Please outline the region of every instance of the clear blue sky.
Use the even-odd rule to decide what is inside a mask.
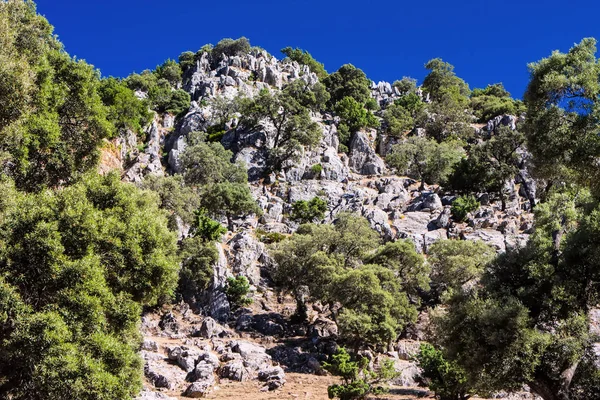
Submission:
[[[474,88],[501,81],[515,97],[521,97],[528,80],[527,63],[548,56],[553,49],[565,51],[584,37],[592,36],[600,39],[600,3],[595,0],[572,0],[568,2],[553,0],[442,0],[383,1],[271,0],[223,0],[219,1],[185,0],[158,1],[154,0],[37,0],[38,11],[49,19],[69,53],[94,64],[105,76],[123,76],[156,66],[169,57],[175,59],[182,51],[199,49],[203,44],[218,42],[221,38],[247,36],[253,45],[261,46],[280,59],[280,48],[288,46],[305,48],[332,73],[345,63],[351,63],[364,70],[370,79],[392,81],[403,76],[411,76],[421,81],[426,72],[422,66],[429,58],[440,57],[456,66],[454,70]]]

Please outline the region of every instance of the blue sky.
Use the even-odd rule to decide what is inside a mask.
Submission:
[[[280,48],[288,46],[305,48],[332,73],[345,63],[351,63],[364,70],[370,79],[391,81],[409,75],[421,81],[426,73],[423,64],[431,58],[440,57],[454,65],[456,73],[473,87],[484,87],[487,83],[503,82],[514,97],[521,97],[528,82],[527,64],[550,54],[555,49],[565,51],[584,37],[592,36],[600,39],[600,24],[596,21],[600,11],[600,2],[592,0],[572,0],[568,2],[552,0],[508,0],[500,1],[478,0],[355,1],[299,0],[210,1],[176,0],[165,1],[149,0],[37,0],[38,11],[49,19],[69,53],[94,64],[105,76],[123,76],[156,66],[169,57],[175,59],[182,51],[199,49],[204,43],[215,43],[225,37],[247,36],[253,45],[261,46],[280,59]]]

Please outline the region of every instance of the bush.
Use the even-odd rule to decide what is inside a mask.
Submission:
[[[321,175],[323,168],[321,164],[316,164],[311,167],[311,171],[312,173],[315,177],[319,177]]]
[[[219,222],[214,220],[207,216],[206,209],[200,207],[195,213],[196,218],[192,227],[192,235],[195,237],[199,237],[206,241],[219,241],[222,235],[227,232],[226,228],[222,226]]]
[[[300,222],[301,224],[314,222],[316,220],[322,220],[324,217],[327,210],[327,202],[319,197],[316,197],[309,201],[302,200],[298,201],[293,204],[292,209],[291,219]]]
[[[343,348],[339,348],[336,353],[331,358],[333,362],[322,364],[325,369],[334,375],[341,376],[343,384],[335,384],[328,387],[328,394],[329,398],[338,398],[342,400],[364,399],[371,395],[378,395],[387,392],[387,388],[376,384],[382,380],[387,380],[391,379],[397,375],[393,368],[393,363],[388,360],[383,362],[379,370],[375,372],[367,370],[368,362],[367,358],[362,357],[353,362],[351,355]]]
[[[248,305],[252,304],[252,299],[247,296],[250,290],[250,285],[248,279],[244,276],[239,276],[235,278],[231,277],[227,278],[227,286],[225,292],[233,310],[235,310]]]
[[[476,198],[470,194],[466,196],[460,196],[452,203],[451,212],[455,219],[460,222],[464,221],[468,213],[472,212],[478,209],[480,205]]]
[[[418,377],[420,384],[428,387],[435,392],[436,399],[443,400],[465,400],[470,398],[470,390],[465,372],[454,362],[449,361],[445,359],[441,351],[437,350],[430,344],[421,344],[419,353],[416,356],[416,360],[422,371]]]

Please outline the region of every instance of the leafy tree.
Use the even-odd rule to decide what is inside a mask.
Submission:
[[[444,92],[450,88],[456,88],[459,96],[466,97],[469,93],[469,87],[465,82],[454,73],[454,66],[444,61],[440,58],[436,58],[429,61],[425,64],[425,68],[430,71],[428,75],[425,78],[422,86],[425,92],[430,94],[432,100],[439,102],[443,102]]]
[[[470,390],[467,377],[464,371],[454,362],[446,360],[441,352],[433,346],[429,344],[421,344],[419,352],[415,357],[419,367],[422,371],[418,377],[419,382],[428,387],[435,392],[435,398],[441,400],[466,400],[470,398]]]
[[[524,129],[527,139],[527,148],[534,155],[536,172],[539,177],[559,182],[573,180],[585,185],[591,185],[595,191],[598,171],[593,165],[599,153],[597,114],[599,105],[598,98],[600,91],[598,62],[596,58],[596,40],[592,38],[585,38],[566,53],[556,51],[549,57],[529,65],[531,79],[524,97],[527,112]]]
[[[393,137],[400,138],[412,130],[415,124],[413,117],[408,109],[396,104],[392,104],[384,111],[383,118],[387,133]]]
[[[209,214],[218,217],[225,216],[227,220],[229,230],[233,231],[233,218],[237,216],[243,216],[251,214],[260,214],[261,210],[256,203],[246,183],[241,183],[224,181],[217,183],[206,185],[201,189],[201,206],[205,208]]]
[[[206,241],[220,241],[222,235],[226,234],[226,229],[217,221],[215,221],[208,217],[205,209],[201,208],[195,211],[196,219],[192,227],[192,236],[201,238]]]
[[[160,202],[160,207],[168,212],[169,224],[170,229],[176,232],[178,224],[177,218],[180,218],[182,222],[188,225],[192,225],[196,217],[195,213],[199,206],[200,199],[194,189],[190,186],[186,186],[182,175],[177,175],[160,177],[148,175],[140,184],[141,188],[153,191],[158,194]]]
[[[269,164],[273,170],[279,170],[286,161],[296,159],[304,146],[313,146],[318,143],[322,133],[319,125],[311,120],[309,110],[302,103],[306,96],[298,97],[297,85],[289,85],[280,92],[272,94],[267,90],[262,90],[256,98],[242,100],[240,109],[242,116],[241,124],[248,128],[265,127],[264,123],[271,124],[274,129],[266,129],[270,134],[268,138],[269,142]]]
[[[598,278],[594,250],[589,244],[595,241],[598,228],[597,206],[584,191],[571,193],[555,194],[547,202],[536,207],[536,230],[525,248],[510,251],[496,260],[483,274],[481,290],[461,295],[452,300],[447,314],[441,320],[437,334],[448,356],[460,364],[479,393],[485,393],[495,390],[516,390],[526,383],[533,392],[546,400],[578,399],[580,394],[592,392],[600,387],[597,370],[589,367],[595,358],[590,352],[592,342],[589,333],[587,313],[598,301],[598,287],[588,284]]]
[[[471,94],[471,105],[475,114],[480,122],[485,122],[497,116],[507,114],[514,115],[518,115],[525,112],[525,108],[523,104],[520,100],[514,100],[510,97],[510,93],[506,91],[501,82],[496,84],[489,85],[484,89],[474,89]]]
[[[476,210],[481,206],[475,197],[471,195],[465,196],[460,196],[452,203],[451,212],[453,216],[456,220],[460,222],[464,221],[468,214]]]
[[[461,150],[456,146],[451,143],[438,143],[429,139],[418,137],[410,137],[403,143],[394,145],[391,153],[387,156],[386,160],[389,165],[400,173],[405,174],[421,181],[421,190],[424,189],[425,181],[432,183],[444,183],[452,171],[452,169],[460,160],[462,156]]]
[[[228,57],[237,56],[249,53],[251,49],[250,41],[245,37],[241,37],[237,39],[226,38],[221,40],[213,47],[209,45],[211,47],[203,47],[198,53],[209,50],[211,55],[213,67],[216,67],[221,60],[226,56]]]
[[[292,207],[291,219],[299,222],[304,224],[314,222],[315,220],[319,221],[323,219],[327,210],[327,202],[319,197],[315,197],[309,201],[301,200],[295,202]]]
[[[468,109],[470,101],[468,97],[461,93],[460,86],[450,86],[439,89],[436,99],[428,106],[429,116],[424,125],[428,135],[434,138],[439,142],[452,138],[463,140],[469,139],[473,136],[474,132],[473,128],[469,125],[472,121],[472,116]]]
[[[427,261],[431,268],[431,302],[435,303],[439,303],[453,294],[462,291],[465,284],[476,281],[483,275],[485,267],[495,258],[497,252],[493,248],[481,241],[461,240],[441,240],[431,245],[428,249],[428,257]]]
[[[417,89],[417,80],[412,78],[404,76],[401,80],[393,81],[395,82],[391,85],[396,88],[397,88],[399,92],[403,95],[406,95],[411,93],[415,93]]]
[[[219,255],[215,243],[207,240],[200,235],[196,235],[183,240],[179,250],[179,255],[182,261],[177,291],[185,301],[192,302],[197,301],[196,296],[204,290],[208,289],[213,279],[213,266],[218,260]]]
[[[243,183],[247,183],[247,171],[244,165],[240,163],[232,163],[231,160],[233,156],[232,152],[224,149],[220,143],[208,143],[204,141],[205,134],[198,132],[193,132],[188,135],[187,141],[188,145],[181,155],[181,159],[185,181],[189,185],[203,185],[222,182]]]
[[[168,81],[171,86],[176,87],[181,81],[181,77],[182,73],[180,65],[174,60],[168,59],[162,64],[156,68],[155,73],[159,79],[164,79]]]
[[[344,400],[366,399],[371,395],[378,395],[387,392],[388,389],[378,384],[385,379],[391,379],[396,375],[393,371],[393,363],[389,360],[384,360],[381,365],[378,371],[367,371],[368,361],[364,356],[352,362],[352,356],[342,347],[337,350],[336,354],[331,356],[331,363],[323,363],[324,368],[334,375],[342,377],[342,384],[335,384],[328,387],[328,394],[329,398],[337,398]]]
[[[99,93],[103,103],[108,107],[108,113],[107,117],[117,129],[131,129],[139,135],[142,131],[143,127],[149,123],[152,117],[146,104],[135,96],[132,90],[127,87],[123,82],[111,77],[100,81]]]
[[[310,68],[311,72],[315,73],[321,80],[328,76],[323,64],[316,61],[308,51],[297,48],[293,49],[290,46],[285,48],[280,51],[287,56],[290,60],[295,61],[302,65],[306,65]]]
[[[429,277],[430,269],[424,258],[421,254],[417,253],[414,244],[409,240],[399,240],[395,242],[391,242],[379,247],[376,251],[365,258],[366,264],[375,264],[380,265],[394,272],[399,280],[402,290],[411,296],[413,302],[416,302],[417,296],[420,292],[429,289]]]
[[[140,74],[134,73],[127,77],[124,81],[130,89],[135,91],[138,90],[145,92],[149,92],[153,87],[157,85],[158,80],[157,75],[153,73],[149,70],[143,70]]]
[[[194,53],[190,51],[186,51],[186,52],[181,53],[178,58],[179,65],[181,69],[184,73],[189,69],[195,66],[195,55]]]
[[[322,80],[331,96],[328,105],[333,106],[346,97],[350,97],[359,103],[364,105],[370,96],[370,90],[371,82],[366,76],[363,71],[350,64],[345,64],[337,71]]]
[[[354,133],[363,128],[379,126],[379,122],[371,112],[364,108],[364,106],[352,97],[348,96],[336,103],[335,107],[335,111],[341,120],[341,124],[345,124],[350,132]]]
[[[505,208],[506,194],[504,190],[507,180],[513,179],[519,171],[519,162],[520,156],[518,152],[525,140],[524,135],[519,132],[508,127],[499,127],[498,133],[482,144],[476,144],[471,146],[468,157],[461,160],[457,165],[453,174],[449,179],[451,187],[456,190],[469,192],[490,192],[502,200],[503,208]]]
[[[176,244],[174,235],[167,230],[165,217],[158,209],[155,196],[120,182],[116,175],[105,176],[87,176],[79,183],[64,189],[17,196],[15,206],[7,209],[0,232],[0,339],[3,343],[0,355],[0,393],[13,399],[115,399],[131,399],[141,389],[141,361],[137,353],[140,341],[138,327],[142,305],[154,305],[171,295],[174,288],[178,264],[175,255]]]
[[[250,289],[250,285],[248,279],[244,276],[239,276],[237,277],[229,277],[227,280],[227,286],[225,290],[228,300],[232,305],[234,310],[252,304],[252,299],[248,295]]]

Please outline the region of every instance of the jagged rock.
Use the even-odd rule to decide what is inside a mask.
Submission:
[[[420,341],[406,339],[402,339],[397,343],[396,348],[397,353],[399,359],[409,361],[413,359],[413,358],[419,351],[421,343]]]
[[[518,117],[511,115],[500,115],[487,122],[486,131],[490,134],[495,133],[497,129],[501,126],[508,126],[512,130],[516,130],[516,125],[518,121]]]
[[[214,354],[210,352],[206,351],[207,352],[201,352],[198,357],[197,360],[198,363],[202,361],[203,361],[211,365],[215,370],[219,368],[220,364],[218,357]]]
[[[210,384],[214,384],[214,369],[213,365],[208,363],[205,361],[201,361],[196,364],[194,369],[188,374],[188,381],[193,382],[205,382]]]
[[[349,159],[349,167],[355,172],[365,175],[381,175],[386,171],[385,162],[377,155],[365,133],[361,131],[355,133],[349,145],[350,154]]]
[[[392,231],[388,222],[388,214],[384,211],[378,208],[368,208],[363,211],[363,215],[369,222],[372,228],[380,234],[386,241],[391,240],[393,235]]]
[[[315,322],[313,322],[309,328],[308,335],[311,339],[315,340],[332,339],[337,339],[338,335],[338,328],[335,322],[329,319],[323,317],[319,317]]]
[[[186,390],[184,391],[183,396],[193,398],[199,398],[204,397],[211,392],[212,387],[214,383],[214,380],[212,383],[207,381],[198,381],[200,382],[195,382],[188,386]]]
[[[144,339],[141,349],[143,350],[155,352],[159,350],[158,344],[154,341],[149,339]]]
[[[241,382],[245,381],[249,379],[249,375],[242,361],[238,360],[234,360],[227,363],[221,367],[219,374],[221,378],[226,378],[232,380]]]
[[[161,374],[156,370],[151,367],[147,362],[144,367],[144,374],[148,380],[154,387],[159,388],[168,388],[172,386],[172,383],[168,379],[168,378]]]
[[[463,239],[468,240],[481,240],[490,245],[500,252],[504,252],[506,248],[504,235],[500,232],[496,230],[490,229],[480,229],[472,232],[463,234]]]
[[[246,166],[248,170],[248,180],[252,182],[256,181],[263,177],[265,173],[267,162],[267,154],[265,150],[251,147],[245,147],[236,154],[233,161],[235,162],[242,161]]]
[[[256,237],[248,231],[237,233],[228,243],[230,250],[227,252],[229,264],[234,274],[246,276],[251,284],[258,285],[260,281],[260,275],[259,260],[265,251],[265,245],[257,240]]]
[[[241,341],[235,341],[228,343],[232,352],[240,354],[242,358],[243,365],[249,373],[255,374],[260,370],[265,368],[271,366],[271,357],[266,353],[266,349],[257,345],[248,342],[239,340]]]
[[[392,225],[397,232],[396,237],[400,239],[410,239],[415,245],[418,252],[424,252],[425,244],[424,239],[424,235],[429,231],[428,226],[431,219],[431,214],[428,212],[409,212],[399,215],[397,218],[393,219]]]
[[[203,321],[199,331],[200,336],[205,338],[210,339],[214,337],[218,337],[224,330],[214,319],[210,317],[206,317]]]
[[[412,202],[407,209],[407,211],[426,211],[424,210],[432,211],[439,210],[443,208],[442,202],[438,194],[434,193],[424,192]]]
[[[170,312],[168,312],[162,315],[159,323],[159,327],[163,330],[168,331],[175,333],[179,332],[179,324],[177,320],[174,315]]]
[[[269,391],[278,389],[285,384],[285,373],[281,367],[277,366],[278,367],[268,368],[264,369],[258,372],[258,377],[259,381],[268,383],[266,386]]]
[[[145,390],[134,400],[177,400],[176,398],[170,397],[163,393],[159,392],[155,392],[147,390]]]
[[[392,384],[405,387],[414,387],[418,386],[417,377],[420,372],[419,368],[416,366],[414,362],[397,359],[394,362],[394,367],[396,371],[400,374],[391,381]]]
[[[451,210],[450,206],[445,206],[443,210],[439,215],[435,221],[436,226],[440,228],[447,228],[450,224]]]

